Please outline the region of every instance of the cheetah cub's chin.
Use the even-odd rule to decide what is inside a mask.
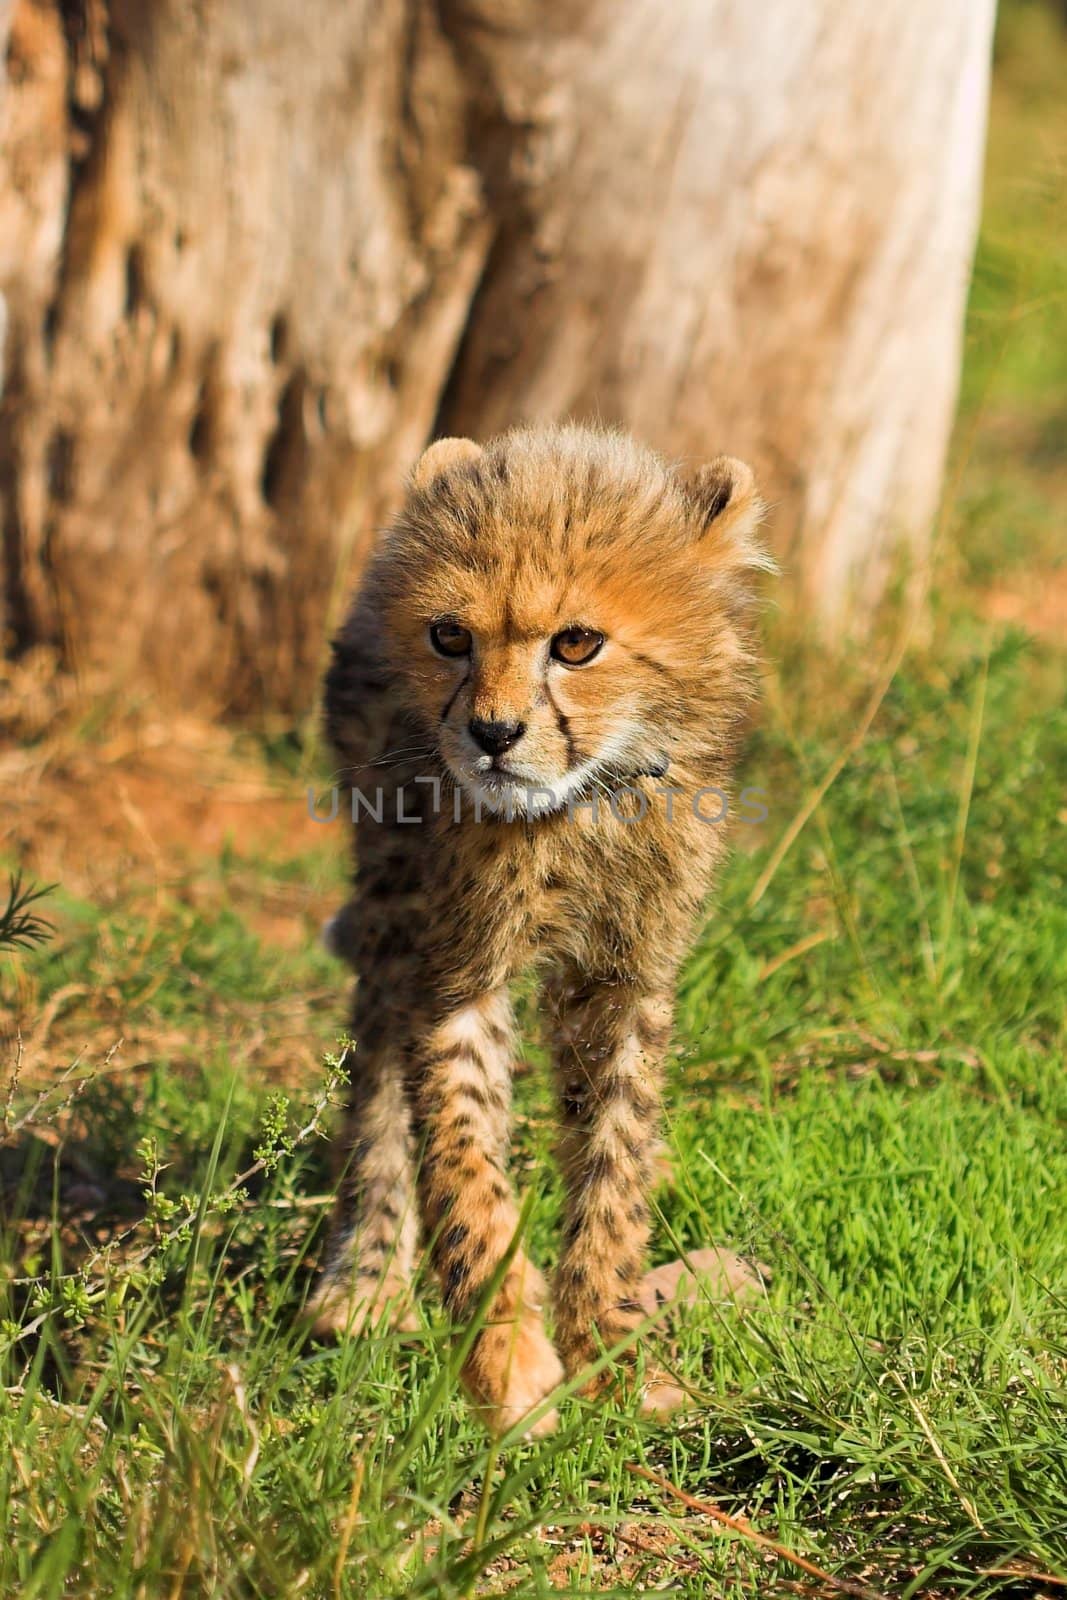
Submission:
[[[329,943],[357,972],[347,1129],[332,1239],[313,1309],[334,1326],[348,1308],[403,1301],[421,1229],[453,1320],[484,1317],[463,1372],[464,1387],[489,1428],[504,1433],[544,1403],[565,1374],[578,1380],[603,1349],[619,1348],[623,1388],[641,1318],[638,1302],[658,1141],[662,1061],[670,1045],[674,985],[725,846],[723,828],[737,743],[756,684],[751,614],[754,573],[770,565],[755,536],[761,510],[750,469],[726,456],[684,472],[620,433],[566,426],[522,429],[487,444],[442,439],[417,463],[403,507],[373,555],[334,650],[325,695],[327,729],[352,796],[355,848],[354,894],[329,927]],[[555,1287],[555,1347],[542,1327],[543,1284],[516,1237],[520,1215],[507,1173],[514,1032],[508,991],[531,966],[539,971],[558,1094],[565,1216]],[[665,1381],[652,1384],[645,1404],[675,1403],[681,1392]],[[552,1427],[550,1410],[529,1431]]]

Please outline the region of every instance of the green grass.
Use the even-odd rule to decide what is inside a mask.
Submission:
[[[657,1261],[715,1240],[754,1255],[774,1269],[768,1296],[743,1314],[702,1301],[663,1339],[667,1358],[700,1400],[691,1413],[659,1429],[621,1408],[563,1400],[560,1432],[544,1443],[489,1449],[456,1395],[454,1347],[430,1292],[418,1332],[319,1348],[296,1329],[330,1187],[323,1126],[331,1079],[305,1063],[333,1047],[343,1016],[343,976],[310,938],[321,903],[343,883],[343,836],[328,828],[298,852],[263,855],[237,841],[157,882],[121,881],[103,896],[65,885],[40,906],[57,931],[44,948],[7,957],[0,1003],[27,1036],[27,1062],[10,1098],[0,1079],[2,1389],[0,1393],[0,1593],[30,1596],[456,1596],[661,1592],[692,1597],[842,1593],[749,1537],[752,1529],[861,1593],[1031,1597],[1060,1594],[1067,1579],[1067,893],[1067,719],[1063,649],[987,623],[982,585],[1058,569],[1062,464],[1047,447],[1067,411],[1067,268],[1057,165],[1067,148],[1067,41],[1051,10],[1017,2],[1002,19],[986,219],[971,311],[962,416],[931,637],[908,653],[858,741],[872,680],[859,662],[832,670],[783,639],[743,780],[768,792],[768,824],[736,830],[736,851],[682,987],[669,1128],[675,1180],[658,1195]],[[560,1194],[549,1159],[553,1115],[532,1027],[514,1153],[536,1256],[552,1265]],[[44,1017],[73,1067],[66,1080],[36,1073],[31,1046]],[[281,905],[307,924],[307,938],[283,946],[257,930],[259,914]],[[271,759],[302,808],[299,748],[284,740]]]
[[[91,1261],[69,1218],[51,1222],[53,1151],[10,1239],[15,1276],[40,1275],[40,1292],[11,1289],[1,1472],[9,1537],[0,1553],[2,1592],[61,1594],[429,1594],[631,1591],[643,1560],[674,1594],[784,1592],[796,1573],[632,1471],[640,1464],[699,1499],[736,1513],[841,1577],[864,1578],[878,1593],[1042,1593],[987,1571],[1016,1564],[1067,1576],[1067,1083],[1063,1073],[1067,901],[1064,895],[1065,710],[1033,704],[1034,651],[1010,636],[988,653],[962,648],[910,661],[889,690],[870,737],[831,788],[757,903],[750,903],[788,819],[838,751],[831,734],[796,733],[772,716],[754,744],[747,776],[767,789],[772,816],[755,847],[736,853],[705,939],[693,957],[682,993],[671,1138],[677,1182],[661,1194],[657,1258],[714,1240],[750,1251],[774,1269],[771,1294],[742,1318],[709,1303],[688,1312],[670,1358],[703,1403],[685,1420],[661,1431],[615,1409],[565,1408],[557,1439],[491,1456],[455,1395],[439,1313],[430,1306],[421,1333],[336,1350],[301,1345],[293,1320],[305,1285],[324,1151],[315,1137],[288,1152],[281,1132],[306,1118],[298,1098],[268,1114],[271,1085],[227,1072],[225,1054],[91,1080],[69,1112],[82,1162],[157,1186],[165,1198],[113,1257]],[[204,924],[179,904],[146,941],[136,920],[107,919],[116,972],[123,952],[140,951],[137,983],[161,961],[169,937],[183,958],[150,1001],[177,1034],[198,1026],[209,982],[215,1005],[270,1008],[286,985],[323,983],[322,956],[291,957],[284,973],[233,913]],[[552,1114],[533,1046],[519,1087],[518,1168],[537,1200],[531,1218],[534,1247],[547,1262],[555,1249]],[[35,958],[46,989],[102,974],[87,908],[64,907],[65,936]],[[234,1177],[267,1145],[266,1168],[231,1194]],[[674,1533],[667,1557],[636,1549]]]
[[[1067,398],[1067,120],[1061,91],[1067,55],[1062,7],[1033,0],[1002,0],[993,91],[985,208],[970,300],[957,455],[967,460],[952,503],[958,576],[991,585],[1012,571],[1063,571],[1067,546],[1062,533],[1067,519],[1067,466],[1063,446]]]

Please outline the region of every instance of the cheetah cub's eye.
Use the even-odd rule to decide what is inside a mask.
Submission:
[[[433,646],[440,655],[455,658],[469,655],[472,647],[472,634],[453,620],[444,620],[432,625],[429,630],[430,638]]]
[[[592,661],[600,651],[605,641],[605,635],[595,630],[579,627],[571,627],[561,631],[551,640],[550,653],[553,659],[569,666],[582,666]]]

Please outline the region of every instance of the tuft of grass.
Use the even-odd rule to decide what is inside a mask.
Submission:
[[[28,948],[46,941],[52,930],[52,925],[38,914],[34,908],[50,891],[53,886],[37,887],[24,885],[21,873],[16,872],[10,876],[6,905],[0,907],[0,949]]]

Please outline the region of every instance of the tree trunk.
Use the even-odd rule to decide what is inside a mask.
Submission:
[[[995,0],[899,0],[880,6],[857,0],[671,0],[583,0],[545,49],[541,38],[519,51],[492,27],[493,0],[484,0],[482,45],[508,104],[523,106],[525,189],[509,207],[494,194],[494,210],[507,219],[476,302],[441,419],[443,432],[487,434],[518,421],[572,414],[621,423],[673,456],[702,458],[724,449],[755,464],[773,509],[772,540],[804,607],[830,628],[864,620],[883,590],[903,541],[921,561],[936,508],[957,391],[964,306],[978,221]]]
[[[477,176],[464,164],[461,84],[430,7],[397,0],[252,0],[221,6],[177,0],[114,0],[91,55],[81,9],[68,48],[85,52],[83,104],[59,102],[65,132],[57,142],[52,58],[63,37],[56,8],[21,0],[14,17],[7,113],[18,153],[20,114],[38,142],[21,153],[35,180],[13,192],[21,207],[0,286],[9,304],[1,468],[4,483],[9,623],[16,643],[60,639],[78,665],[241,706],[306,703],[314,689],[331,589],[429,431],[489,242]],[[49,226],[34,226],[32,207],[43,207]]]
[[[902,540],[918,553],[934,511],[956,387],[963,299],[975,231],[993,0],[904,0],[879,8],[828,0],[671,0],[303,0],[234,1],[0,0],[0,38],[11,23],[0,115],[0,308],[6,312],[0,454],[7,648],[55,641],[76,666],[234,707],[307,705],[318,673],[327,615],[431,430],[488,433],[523,419],[571,414],[620,421],[677,457],[728,451],[753,459],[775,508],[772,537],[805,601],[835,624],[869,611]]]

